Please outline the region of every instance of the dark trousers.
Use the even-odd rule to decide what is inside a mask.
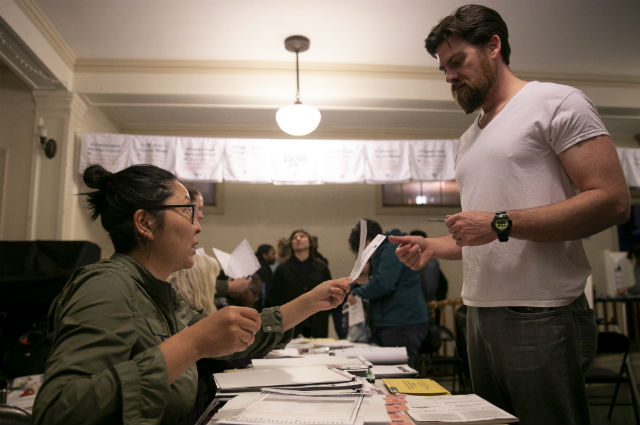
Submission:
[[[373,332],[373,342],[380,346],[389,347],[398,346],[402,346],[406,347],[408,356],[408,363],[412,368],[416,368],[417,357],[419,348],[422,342],[426,338],[428,331],[428,323],[406,326],[378,327],[374,327]]]
[[[474,393],[518,417],[521,425],[538,424],[578,424],[582,425],[590,423],[583,372],[595,356],[597,332],[593,311],[588,306],[586,299],[583,295],[567,306],[550,308],[522,307],[469,307],[467,314],[467,331],[469,363]]]

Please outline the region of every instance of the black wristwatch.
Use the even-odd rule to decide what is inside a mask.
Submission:
[[[509,232],[512,226],[512,222],[504,210],[499,212],[496,212],[491,224],[492,229],[497,233],[498,239],[501,242],[507,242],[509,238]]]

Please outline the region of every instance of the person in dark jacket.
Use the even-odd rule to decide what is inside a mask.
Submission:
[[[418,272],[410,269],[399,260],[395,254],[397,245],[390,243],[386,238],[372,256],[370,260],[371,264],[371,279],[366,283],[353,289],[349,297],[358,296],[369,300],[368,319],[370,323],[372,334],[372,342],[382,346],[404,346],[407,350],[409,366],[415,367],[420,345],[428,333],[428,309],[422,293],[421,279]],[[370,243],[376,235],[382,233],[382,229],[377,222],[367,219],[367,228],[366,245]],[[357,254],[360,240],[360,226],[359,222],[352,228],[349,240],[349,244],[353,252]],[[385,235],[404,235],[399,230],[393,229]]]
[[[289,244],[292,254],[290,258],[281,264],[276,269],[272,287],[268,289],[266,296],[266,307],[274,306],[295,298],[312,289],[320,283],[331,278],[331,274],[326,264],[316,258],[313,254],[311,235],[303,229],[299,229],[292,232],[289,238]],[[328,311],[322,311],[311,316],[296,326],[295,335],[301,334],[305,337],[324,338],[328,336]]]

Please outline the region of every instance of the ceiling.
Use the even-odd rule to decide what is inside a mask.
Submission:
[[[206,134],[282,137],[273,118],[278,107],[295,101],[295,55],[284,48],[284,39],[291,34],[303,34],[311,39],[310,50],[300,54],[301,102],[317,105],[322,113],[322,122],[313,137],[425,137],[458,135],[473,118],[464,115],[451,100],[448,88],[437,69],[437,62],[424,51],[424,38],[439,19],[466,2],[453,0],[78,0],[2,0],[14,2],[48,39],[72,74],[67,78],[51,59],[40,57],[45,72],[50,72],[67,89],[80,94],[88,104],[100,107],[122,132]],[[576,84],[593,97],[611,131],[640,135],[640,70],[640,24],[640,0],[561,0],[496,0],[481,2],[499,11],[509,26],[512,51],[511,66],[514,72],[525,79],[542,79]],[[20,34],[27,47],[33,42]]]

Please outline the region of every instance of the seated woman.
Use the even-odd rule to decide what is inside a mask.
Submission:
[[[349,278],[328,281],[284,305],[259,312],[251,308],[231,306],[209,315],[192,310],[166,280],[172,272],[192,266],[200,227],[187,191],[170,172],[148,165],[136,165],[112,174],[100,166],[91,166],[85,170],[83,178],[88,187],[96,190],[86,194],[93,212],[92,219],[99,217],[114,244],[115,254],[109,259],[81,268],[74,273],[51,306],[49,320],[53,340],[43,382],[36,399],[33,411],[35,422],[49,424],[184,424],[195,404],[198,386],[197,360],[209,357],[244,357],[284,346],[291,338],[292,328],[313,313],[332,308],[341,303],[348,290]]]

